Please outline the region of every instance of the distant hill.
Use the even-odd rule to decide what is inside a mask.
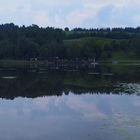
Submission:
[[[77,28],[70,30],[66,27],[65,30],[51,27],[41,28],[36,25],[32,25],[27,27],[24,26],[20,27],[11,23],[9,24],[4,24],[0,25],[0,59],[7,59],[26,60],[30,60],[31,58],[35,58],[52,60],[56,58],[59,59],[65,59],[69,60],[74,59],[82,59],[86,60],[90,59],[103,60],[127,60],[140,59],[140,27],[134,28],[115,28],[109,29],[111,28],[101,29],[87,29]]]

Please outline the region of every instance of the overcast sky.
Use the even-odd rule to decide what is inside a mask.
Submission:
[[[36,24],[40,26],[47,27],[45,26],[63,27],[61,28],[67,27],[67,26],[71,28],[78,27],[84,27],[88,28],[93,27],[115,27],[134,26],[132,27],[140,26],[140,0],[0,0],[0,23],[7,23],[12,22],[19,25],[27,25]]]

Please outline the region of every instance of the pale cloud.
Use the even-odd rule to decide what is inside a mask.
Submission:
[[[37,24],[44,27],[46,26],[65,27],[67,26],[72,28],[75,27],[97,27],[130,26],[139,26],[140,22],[140,11],[138,7],[140,6],[140,1],[136,0],[123,0],[114,0],[116,1],[110,0],[64,0],[23,0],[10,0],[12,1],[7,0],[3,1],[4,0],[0,0],[0,19],[1,23],[8,22],[13,22],[16,24],[22,25],[24,24],[26,25]]]
[[[90,101],[85,99],[86,97],[87,96],[78,97],[80,96],[75,97],[77,96],[72,96],[70,97],[69,97],[66,103],[67,106],[73,110],[75,110],[75,111],[80,113],[81,115],[82,113],[83,118],[85,118],[91,120],[99,119],[103,118],[101,119],[106,119],[107,117],[107,115],[103,113],[98,109],[97,104],[96,102],[89,102]],[[88,102],[88,105],[87,103]]]

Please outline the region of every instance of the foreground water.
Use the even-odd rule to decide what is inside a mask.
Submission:
[[[0,126],[0,139],[7,140],[45,140],[43,139],[52,140],[95,140],[140,140],[140,75],[140,66],[124,66],[118,67],[114,67],[100,67],[90,70],[63,70],[51,71],[44,69],[37,70],[25,69],[1,68],[0,75]]]

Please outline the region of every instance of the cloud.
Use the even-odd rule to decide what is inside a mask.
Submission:
[[[0,0],[0,15],[1,23],[10,22],[14,22],[15,24],[24,25],[37,24],[40,26],[46,26],[65,27],[67,26],[72,28],[75,27],[96,27],[129,26],[139,26],[140,22],[140,11],[139,7],[140,5],[140,1],[136,0],[130,1],[132,0],[114,0],[116,1],[108,0],[74,0],[36,0],[10,0],[12,1],[6,0],[4,1]]]

